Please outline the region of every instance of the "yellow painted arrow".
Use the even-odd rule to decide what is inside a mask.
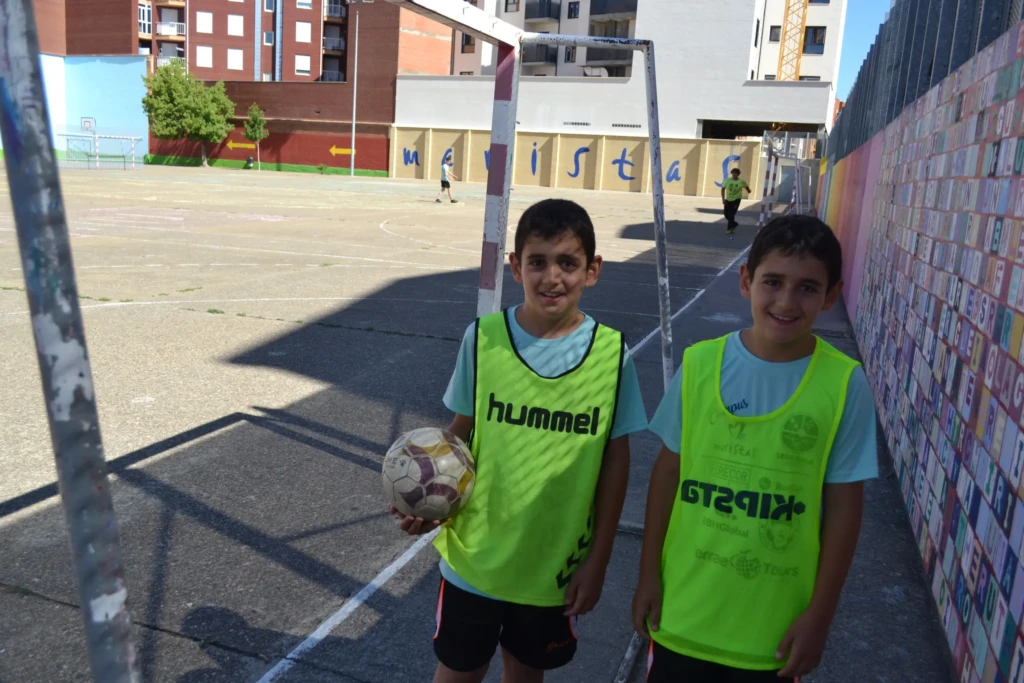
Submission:
[[[351,155],[354,150],[347,148],[338,148],[333,145],[329,150],[332,156],[343,155]]]
[[[232,150],[237,148],[244,149],[255,149],[257,146],[253,143],[244,143],[236,142],[229,140],[227,144],[228,148]]]

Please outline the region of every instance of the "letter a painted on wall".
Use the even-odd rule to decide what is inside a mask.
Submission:
[[[740,161],[741,157],[737,155],[730,155],[723,160],[722,169],[722,183],[715,181],[715,186],[721,188],[729,175],[729,164],[734,161]]]
[[[409,148],[403,148],[403,165],[407,166],[411,164],[418,166],[420,165],[418,151],[414,150],[410,152]]]
[[[672,162],[667,173],[666,180],[667,183],[677,182],[681,182],[681,176],[679,171],[680,163],[678,160]]]
[[[538,157],[537,142],[533,142],[533,148],[531,158],[531,172],[533,176],[536,176],[537,170],[537,163]]]
[[[612,161],[612,165],[618,166],[618,174],[620,179],[628,181],[634,180],[635,177],[626,175],[625,170],[625,166],[633,167],[635,164],[627,159],[627,148],[623,147],[620,158]]]
[[[574,154],[574,170],[568,173],[568,177],[574,178],[578,177],[581,171],[580,158],[583,154],[587,153],[591,150],[587,147],[579,147]]]

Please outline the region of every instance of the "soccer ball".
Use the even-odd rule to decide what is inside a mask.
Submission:
[[[469,449],[459,437],[445,430],[434,428],[419,428],[403,434],[390,448],[384,458],[382,474],[383,489],[386,499],[403,514],[431,520],[441,520],[451,517],[465,504],[472,492],[475,479],[474,463]]]

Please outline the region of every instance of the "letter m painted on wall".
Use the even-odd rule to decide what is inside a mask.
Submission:
[[[411,164],[420,165],[418,151],[416,150],[411,151],[407,148],[403,148],[403,163],[406,167]]]

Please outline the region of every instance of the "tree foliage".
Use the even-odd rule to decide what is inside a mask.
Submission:
[[[244,123],[246,139],[253,142],[258,143],[265,139],[269,136],[269,132],[266,128],[266,123],[264,111],[254,102],[249,108],[247,114],[247,118]]]
[[[201,144],[203,165],[207,165],[206,143],[220,143],[234,128],[230,120],[235,110],[234,104],[227,95],[222,80],[211,86],[207,86],[185,70],[183,63],[173,60],[170,64],[158,68],[152,76],[143,78],[148,91],[142,102],[144,110],[149,117],[151,133],[158,139],[176,140],[187,139]]]

